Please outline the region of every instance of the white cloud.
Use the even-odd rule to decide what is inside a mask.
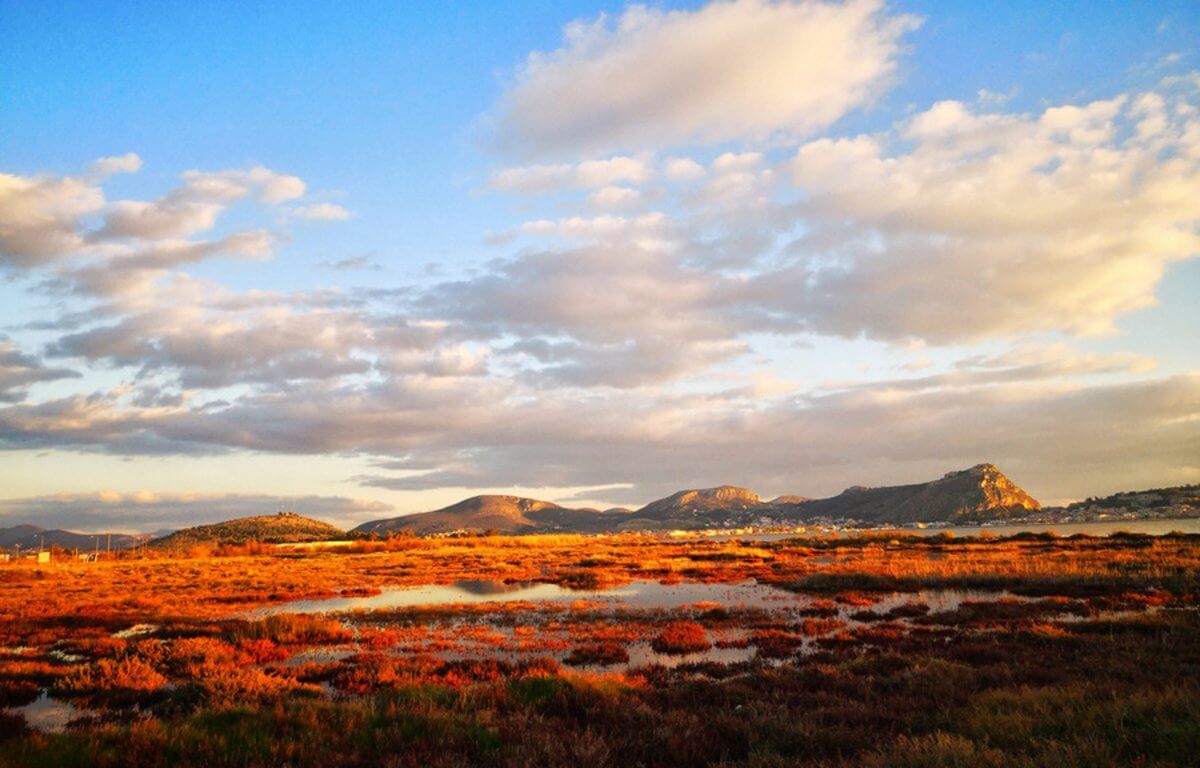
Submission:
[[[587,199],[587,205],[593,209],[602,210],[623,210],[635,207],[641,202],[641,194],[639,190],[627,187],[613,186],[606,186],[591,193]]]
[[[82,218],[100,211],[104,205],[103,190],[79,178],[42,176],[24,177],[0,173],[0,263],[8,262],[17,266],[32,266],[67,255],[80,253],[86,246],[80,231]]]
[[[590,155],[606,151],[657,148],[681,144],[750,140],[762,141],[801,136],[830,125],[847,112],[870,102],[892,81],[903,35],[918,25],[913,17],[890,14],[879,0],[851,0],[845,3],[736,0],[710,3],[694,11],[662,11],[642,6],[630,6],[618,17],[573,22],[564,29],[564,46],[553,52],[531,54],[496,109],[496,144],[503,150],[526,155]]]
[[[792,164],[793,179],[808,197],[804,211],[812,230],[804,264],[785,275],[768,275],[763,281],[817,331],[852,336],[862,332],[881,338],[913,337],[938,342],[1053,331],[1090,335],[1112,332],[1116,317],[1153,304],[1155,289],[1169,265],[1200,254],[1200,126],[1191,91],[1116,98],[1087,104],[1050,107],[1039,115],[977,113],[959,102],[940,102],[899,127],[905,148],[894,150],[887,135],[817,140],[801,146]]]
[[[640,183],[650,178],[650,170],[644,158],[625,156],[615,156],[604,160],[590,160],[575,164],[542,164],[504,168],[494,172],[489,181],[489,188],[502,192],[528,194],[542,194],[577,188],[593,188],[625,182]]]
[[[183,200],[137,201],[123,200],[110,204],[102,237],[107,238],[133,238],[153,240],[175,237],[185,237],[210,230],[215,226],[217,217],[224,209],[224,204]]]
[[[217,172],[188,171],[182,174],[183,184],[155,201],[122,200],[111,203],[103,228],[94,236],[98,239],[122,238],[151,240],[189,236],[211,230],[215,226],[218,215],[234,202],[252,195],[265,204],[274,205],[298,199],[304,195],[305,183],[297,177],[279,173],[263,167],[255,167],[248,170],[229,170]],[[333,213],[317,204],[318,213]]]
[[[92,175],[102,177],[118,174],[130,174],[138,172],[142,166],[142,160],[136,153],[130,152],[123,155],[99,158],[89,166],[89,171]]]
[[[260,165],[246,170],[228,170],[215,172],[188,171],[181,175],[185,183],[175,194],[183,198],[226,202],[254,194],[264,203],[277,204],[298,199],[305,194],[306,184],[296,176],[279,173]]]
[[[231,296],[202,283],[182,282],[181,286],[165,286],[164,295],[158,301],[136,296],[130,306],[122,306],[120,319],[61,336],[47,350],[54,357],[83,358],[93,365],[135,369],[140,378],[177,384],[184,389],[222,388],[236,384],[257,383],[277,387],[302,380],[327,380],[367,373],[372,367],[360,350],[379,347],[364,316],[346,309],[303,306],[300,298],[261,293],[242,297]]]
[[[668,180],[678,182],[694,180],[703,176],[705,172],[704,167],[693,159],[684,157],[672,157],[665,162],[664,175]]]
[[[295,208],[289,211],[291,216],[312,220],[323,221],[336,221],[348,219],[352,216],[351,212],[340,205],[329,203],[319,203]]]
[[[646,243],[656,242],[664,235],[668,220],[663,213],[653,212],[631,217],[607,214],[591,217],[576,216],[557,220],[535,220],[523,223],[521,229],[525,234],[547,235],[554,234],[565,238],[591,240],[620,240],[639,239]]]
[[[141,304],[154,295],[152,284],[169,274],[171,270],[218,256],[229,256],[249,260],[265,260],[271,256],[277,238],[266,230],[252,230],[233,233],[226,237],[204,241],[194,241],[179,239],[160,239],[140,248],[64,272],[61,280],[78,293],[115,299],[122,305]]]

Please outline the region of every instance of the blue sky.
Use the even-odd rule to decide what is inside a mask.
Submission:
[[[904,481],[990,459],[1047,500],[1200,477],[1196,413],[1200,270],[1188,243],[1165,243],[1200,220],[1185,202],[1140,228],[1135,242],[1121,242],[1107,205],[1119,197],[1158,211],[1162,190],[1195,183],[1196,166],[1168,162],[1188,152],[1200,12],[1191,2],[788,4],[653,4],[650,11],[576,2],[417,4],[49,3],[0,3],[0,172],[11,176],[11,230],[35,220],[33,180],[83,179],[95,159],[137,154],[137,169],[84,179],[104,199],[71,219],[81,244],[45,259],[10,243],[0,257],[0,332],[14,361],[12,393],[0,398],[0,512],[95,527],[109,521],[113,503],[141,509],[115,525],[168,524],[218,497],[252,510],[282,496],[307,496],[314,511],[348,523],[385,511],[416,512],[477,491],[515,489],[558,500],[633,504],[687,485],[741,482],[765,493],[832,494],[847,484]],[[912,182],[928,195],[985,183],[998,165],[1026,162],[1011,142],[1037,140],[1055,169],[1078,162],[1088,173],[1055,177],[1071,237],[1049,243],[1040,223],[1002,243],[989,237],[1022,201],[1019,185],[960,232],[953,209],[928,214],[910,198]],[[181,187],[181,174],[256,169],[275,177],[221,177],[231,197],[192,203],[219,211],[209,226],[175,223],[169,237],[114,229],[116,201],[154,201]],[[119,280],[122,258],[253,231],[272,244],[172,263],[121,294],[79,287],[81,263]],[[1103,425],[1126,400],[1170,403],[1121,423],[1121,441],[1161,447],[1137,458],[1096,451],[1094,430],[1055,428],[1024,455],[1017,436],[988,428],[996,417],[1042,425],[1049,414]],[[746,87],[636,92],[639,83],[588,79],[621,68],[623,52],[661,43],[672,65]],[[955,141],[988,133],[993,164],[973,166],[970,152],[943,159],[951,138],[908,130],[925,116]],[[1137,142],[1148,93],[1160,94],[1176,138]],[[1096,105],[1085,128],[1049,139],[1048,110]],[[775,14],[784,42],[757,63],[754,16]],[[767,459],[815,434],[845,429],[846,444],[798,451],[793,464]],[[580,163],[630,157],[642,169],[582,182]],[[399,411],[405,440],[371,433],[369,414]],[[1128,189],[1105,188],[1101,147],[1120,158]],[[121,354],[77,335],[110,325],[123,335]],[[224,439],[219,413],[236,423],[263,418],[256,434]],[[503,170],[525,168],[547,177],[527,188],[500,181]],[[667,170],[680,157],[694,161],[717,187]],[[870,426],[892,417],[901,441],[883,448]],[[582,317],[577,304],[593,289],[613,310]],[[914,417],[941,403],[962,416],[937,424]],[[539,315],[507,291],[565,305]],[[838,70],[803,56],[828,40]],[[600,414],[620,415],[627,427],[581,428]],[[273,195],[273,182],[302,179],[302,195]],[[683,284],[679,306],[644,303]],[[224,364],[245,374],[205,379],[196,372]],[[191,323],[241,334],[195,339]],[[260,302],[236,317],[221,315],[234,300]],[[896,386],[895,381],[944,374],[960,379]],[[677,31],[714,42],[669,47]],[[890,171],[862,153],[873,136]],[[790,86],[735,100],[778,77]],[[997,284],[961,293],[962,281],[994,277]],[[830,263],[849,271],[816,289]],[[182,276],[195,283],[179,294],[161,288]],[[575,46],[563,30],[576,22],[587,39]],[[433,428],[415,414],[428,408],[446,423]],[[971,441],[946,431],[966,422],[976,431]],[[422,341],[394,341],[403,324]],[[145,405],[169,394],[174,411]],[[296,407],[321,408],[319,424]],[[576,76],[580,89],[554,90]]]

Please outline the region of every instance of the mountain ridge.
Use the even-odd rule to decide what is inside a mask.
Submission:
[[[685,489],[649,503],[633,511],[573,509],[549,502],[521,497],[493,495],[475,496],[434,511],[372,521],[358,526],[353,532],[371,534],[405,530],[419,534],[490,530],[501,534],[561,531],[587,532],[678,529],[797,523],[823,518],[872,523],[955,522],[979,522],[1016,517],[1040,509],[1040,504],[991,464],[978,464],[967,469],[949,472],[936,480],[905,485],[876,487],[854,486],[826,500],[786,494],[766,502],[750,489],[729,485],[698,489]]]
[[[1041,509],[1041,504],[1009,479],[992,464],[981,463],[967,469],[948,472],[942,478],[924,483],[877,487],[851,486],[837,496],[809,501],[797,506],[802,507],[804,516],[849,519],[865,522],[898,524],[924,522],[984,522],[1018,517]]]
[[[480,495],[468,498],[442,508],[422,513],[370,521],[354,528],[351,532],[364,534],[409,531],[422,534],[451,532],[460,530],[489,531],[500,533],[520,533],[565,530],[584,532],[598,532],[605,529],[603,522],[610,513],[589,508],[577,509],[567,508],[551,502],[509,495]]]
[[[502,534],[549,533],[606,533],[624,531],[788,526],[817,522],[855,525],[972,524],[1034,518],[1039,522],[1068,521],[1121,513],[1171,517],[1200,514],[1200,486],[1195,485],[1122,492],[1046,509],[992,464],[978,464],[967,469],[948,472],[936,480],[892,486],[851,486],[835,496],[820,499],[784,494],[765,501],[752,490],[732,485],[682,490],[632,510],[620,506],[604,510],[566,507],[553,502],[510,495],[477,495],[429,512],[368,521],[347,532],[323,522],[291,513],[247,517],[178,530],[150,542],[155,548],[254,542],[277,543],[353,538],[405,531],[419,535],[492,532]],[[89,551],[97,546],[119,550],[153,538],[148,535],[112,533],[83,533],[24,524],[0,529],[0,549],[32,549],[41,545]]]

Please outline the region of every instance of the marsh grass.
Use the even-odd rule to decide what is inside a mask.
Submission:
[[[30,731],[16,715],[0,715],[0,766],[354,767],[531,766],[814,766],[1188,766],[1200,752],[1200,615],[1197,608],[1200,537],[917,539],[891,535],[846,540],[800,539],[777,542],[681,542],[639,537],[541,537],[367,542],[348,551],[128,560],[47,568],[0,567],[0,645],[23,649],[0,653],[0,701],[9,706],[28,704],[44,689],[88,708],[91,719],[57,734]],[[307,596],[368,593],[387,585],[452,582],[466,577],[592,585],[644,578],[782,584],[818,597],[787,618],[760,608],[706,604],[667,609],[612,609],[585,600],[551,606],[520,602],[404,609],[373,614],[252,616],[249,610]],[[720,647],[756,647],[751,661],[645,667],[595,675],[571,669],[621,658],[635,642],[686,653],[715,642]],[[879,608],[880,593],[933,587],[1003,589],[1035,599],[971,599],[943,611],[913,600]],[[155,630],[119,638],[112,635],[141,622]],[[330,647],[344,650],[338,656],[293,656]]]

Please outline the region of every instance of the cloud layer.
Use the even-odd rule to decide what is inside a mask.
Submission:
[[[925,105],[870,133],[837,134],[838,118],[871,102],[892,81],[911,20],[877,3],[762,2],[741,0],[670,12],[640,8],[570,26],[560,50],[531,57],[492,112],[507,162],[487,172],[485,192],[513,201],[511,226],[488,237],[496,257],[437,279],[389,285],[382,256],[335,253],[286,268],[326,267],[318,283],[296,288],[233,288],[214,261],[253,284],[259,261],[294,258],[288,244],[316,227],[356,225],[350,209],[320,200],[297,175],[260,166],[182,172],[173,186],[145,199],[111,199],[112,176],[141,170],[138,154],[100,158],[75,175],[0,175],[0,266],[38,313],[0,339],[0,449],[81,450],[142,457],[253,452],[357,456],[363,493],[527,487],[610,501],[645,501],[685,486],[735,482],[769,493],[831,494],[852,483],[914,481],[984,460],[995,462],[1047,500],[1200,477],[1200,373],[1175,367],[1162,372],[1144,350],[1094,346],[1090,338],[1115,333],[1129,313],[1152,306],[1171,269],[1200,253],[1200,76],[1174,77],[1142,89],[1020,112],[947,100]],[[217,516],[270,503],[267,497],[130,503],[139,520]],[[13,505],[52,519],[116,513],[103,499],[82,497]],[[366,286],[324,285],[370,271]]]
[[[1116,317],[1154,304],[1154,291],[1169,265],[1200,253],[1200,128],[1193,85],[1185,89],[1124,95],[1108,100],[1049,108],[1038,115],[978,114],[959,102],[940,102],[901,125],[895,135],[816,140],[800,147],[791,165],[794,182],[810,195],[806,205],[823,228],[809,236],[818,241],[816,263],[780,289],[803,289],[804,308],[819,331],[843,334],[906,335],[938,341],[1055,330],[1086,336],[1111,332]],[[987,305],[989,311],[955,311]],[[908,148],[890,152],[895,143]]]

